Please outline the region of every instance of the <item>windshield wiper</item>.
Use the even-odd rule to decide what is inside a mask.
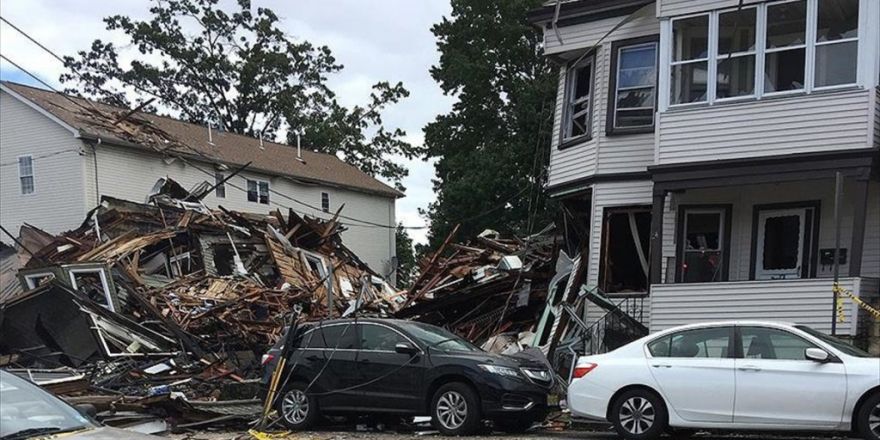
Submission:
[[[0,437],[0,440],[12,440],[25,439],[41,435],[62,433],[81,430],[88,427],[85,425],[62,429],[58,427],[50,427],[30,428],[22,430]]]

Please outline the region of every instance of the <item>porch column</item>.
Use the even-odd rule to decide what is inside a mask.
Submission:
[[[869,179],[867,176],[860,176],[855,179],[852,188],[854,211],[849,263],[849,277],[857,277],[861,275],[861,267],[866,225]]]
[[[666,191],[661,187],[657,187],[655,183],[653,195],[651,224],[650,249],[649,284],[660,284],[662,281],[662,259],[663,237],[663,219]]]

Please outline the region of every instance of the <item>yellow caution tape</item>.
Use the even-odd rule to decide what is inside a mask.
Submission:
[[[276,440],[291,439],[294,437],[291,437],[292,433],[288,431],[279,433],[266,433],[252,429],[247,432],[255,439],[258,440]]]
[[[843,300],[844,296],[849,298],[858,306],[873,316],[874,319],[880,321],[880,310],[877,309],[866,303],[850,291],[841,287],[836,282],[832,288],[833,292],[838,294],[838,301],[837,305],[838,315],[838,319],[842,322],[844,321],[843,306]]]

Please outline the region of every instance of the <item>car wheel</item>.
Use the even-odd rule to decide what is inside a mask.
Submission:
[[[860,409],[856,420],[860,433],[865,440],[880,440],[880,393],[876,393],[867,399]]]
[[[466,384],[458,382],[442,385],[435,393],[432,399],[432,420],[436,427],[442,434],[454,436],[472,434],[479,429],[481,421],[481,411],[479,398],[474,390]]]
[[[305,383],[295,383],[286,389],[276,402],[276,409],[280,417],[283,424],[291,430],[306,430],[313,426],[319,418],[319,413],[316,398],[305,393],[307,386]]]
[[[511,415],[510,418],[498,419],[493,421],[496,429],[503,432],[515,434],[516,433],[522,433],[526,431],[534,425],[534,420],[530,417],[517,417],[521,415]]]
[[[647,390],[638,389],[624,392],[613,404],[611,416],[615,429],[622,438],[633,440],[653,440],[659,438],[667,428],[667,414],[665,406],[660,398],[654,393]]]

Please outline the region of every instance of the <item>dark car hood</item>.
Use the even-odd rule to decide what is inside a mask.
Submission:
[[[480,363],[491,364],[516,368],[524,367],[539,368],[546,368],[546,365],[531,357],[523,356],[510,356],[481,351],[475,352],[452,351],[440,353],[444,355],[473,360],[475,362]]]

